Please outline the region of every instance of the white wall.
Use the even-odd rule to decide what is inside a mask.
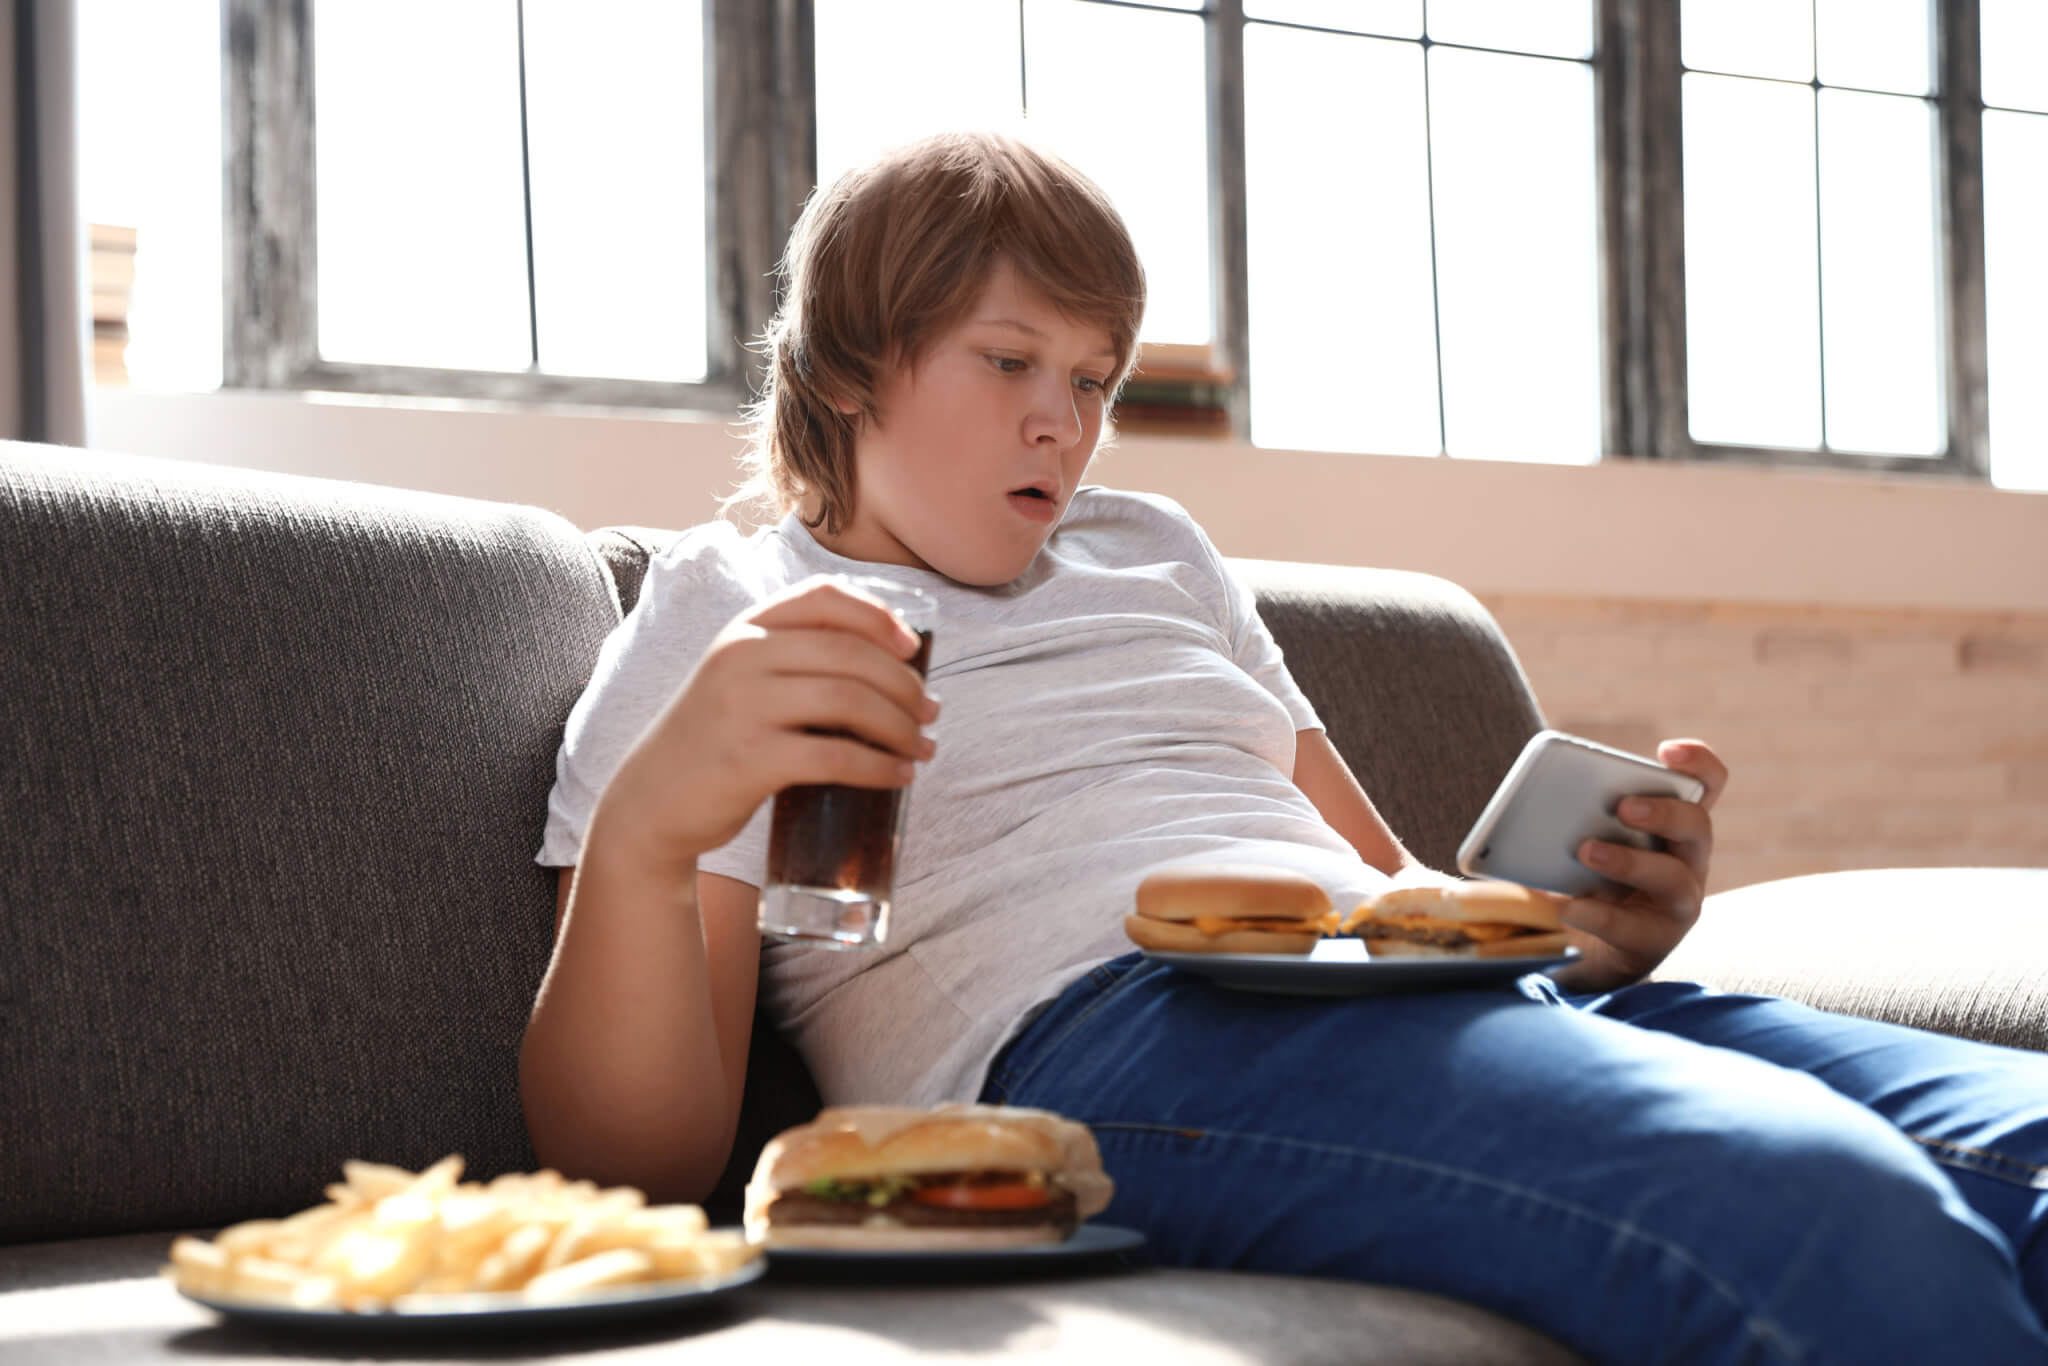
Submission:
[[[1229,555],[1408,568],[1441,574],[1478,593],[2024,612],[2048,611],[2048,496],[1944,479],[1621,462],[1575,467],[1266,450],[1227,442],[1131,437],[1097,459],[1093,479],[1163,492],[1184,502]],[[585,529],[613,523],[676,528],[716,516],[716,497],[736,483],[738,441],[728,417],[512,408],[250,393],[166,394],[106,389],[95,398],[94,444],[102,449],[387,484],[549,507]]]

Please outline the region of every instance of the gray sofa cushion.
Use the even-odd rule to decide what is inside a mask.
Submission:
[[[533,863],[561,725],[618,613],[607,576],[576,529],[540,510],[305,479],[0,444],[0,831],[0,1241],[217,1222],[305,1206],[348,1155],[419,1164],[460,1149],[481,1172],[531,1166],[516,1094],[516,1050],[552,933],[553,881]]]
[[[1789,997],[1829,1010],[2017,1047],[2048,1050],[2048,868],[1933,868],[1843,871],[1782,879],[1711,895],[1695,930],[1655,975],[1661,979],[1699,981],[1727,990]]]
[[[81,1362],[166,1363],[231,1357],[244,1364],[360,1357],[388,1363],[556,1358],[587,1362],[689,1361],[694,1366],[778,1366],[787,1362],[830,1362],[834,1366],[943,1362],[1190,1363],[1194,1366],[1565,1366],[1583,1360],[1543,1335],[1471,1306],[1405,1290],[1328,1280],[1177,1270],[935,1286],[784,1281],[774,1275],[687,1315],[537,1337],[530,1328],[513,1337],[359,1341],[291,1337],[226,1326],[155,1277],[169,1236],[132,1236],[0,1249],[0,1357],[13,1366],[75,1366]]]

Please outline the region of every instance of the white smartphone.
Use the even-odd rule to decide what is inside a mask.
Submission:
[[[1556,731],[1543,730],[1529,740],[1458,850],[1458,868],[1468,876],[1503,880],[1574,897],[1614,885],[1578,860],[1577,849],[1588,838],[1659,851],[1665,846],[1660,838],[1622,825],[1615,813],[1619,800],[1631,795],[1670,796],[1696,802],[1704,793],[1704,783],[1650,759]]]

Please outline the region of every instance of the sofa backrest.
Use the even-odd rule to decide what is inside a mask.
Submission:
[[[554,879],[533,862],[562,724],[619,612],[609,579],[575,527],[545,511],[350,484],[0,443],[0,1049],[0,1242],[212,1223],[307,1206],[350,1155],[417,1166],[460,1150],[481,1173],[531,1167],[516,1092],[516,1051],[553,932]]]

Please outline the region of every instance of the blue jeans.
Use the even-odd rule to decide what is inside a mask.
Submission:
[[[1595,998],[1568,997],[1542,976],[1500,989],[1324,1000],[1234,993],[1131,954],[1092,970],[1031,1023],[992,1064],[983,1099],[1055,1110],[1092,1126],[1117,1191],[1104,1220],[1143,1229],[1159,1262],[1341,1277],[1406,1286],[1478,1304],[1545,1331],[1597,1362],[2048,1363],[2048,1057],[1677,983],[1647,983]]]

